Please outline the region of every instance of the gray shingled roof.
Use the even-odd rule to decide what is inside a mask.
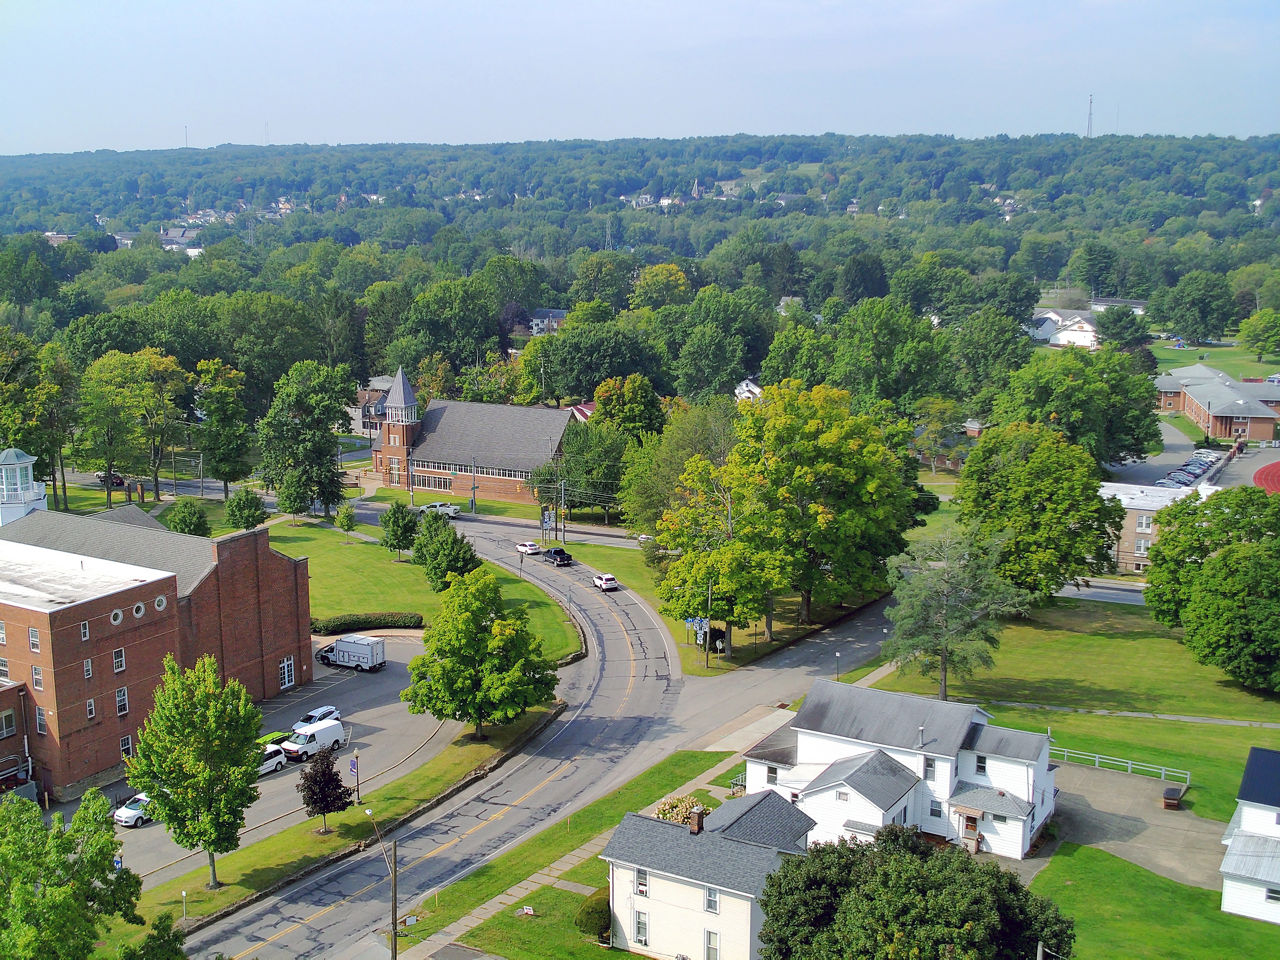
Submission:
[[[157,519],[135,504],[127,503],[92,516],[96,519],[142,527],[153,530],[168,530],[165,526]]]
[[[765,790],[758,793],[728,800],[706,817],[704,829],[728,838],[759,844],[791,852],[802,853],[806,846],[806,837],[816,822],[773,790]]]
[[[385,400],[385,406],[404,408],[416,405],[416,396],[412,386],[404,372],[403,367],[399,367],[393,378]]]
[[[953,789],[950,799],[952,805],[961,805],[986,812],[1025,819],[1032,811],[1032,805],[1005,792],[999,791],[994,788],[959,780]]]
[[[1231,837],[1219,871],[1224,875],[1280,886],[1280,839],[1242,832],[1238,832]]]
[[[884,691],[819,679],[814,684],[792,724],[794,728],[873,744],[917,750],[935,756],[955,757],[967,736],[977,708],[972,705]],[[924,747],[920,747],[920,729],[924,726]]]
[[[1049,738],[1046,734],[1040,734],[984,724],[972,724],[963,747],[981,754],[1033,762],[1038,759]]]
[[[1257,399],[1246,396],[1233,384],[1213,381],[1191,384],[1184,387],[1184,393],[1194,399],[1213,416],[1232,416],[1277,419],[1280,414]]]
[[[0,453],[0,466],[5,466],[26,465],[34,462],[36,458],[17,448],[11,447]]]
[[[571,416],[569,411],[472,402],[431,400],[423,414],[421,433],[411,453],[411,459],[467,464],[474,458],[478,465],[526,471],[531,471],[548,462],[560,443]]]
[[[767,763],[791,767],[795,765],[797,752],[797,733],[791,724],[782,727],[759,742],[744,753],[744,757]]]
[[[27,544],[65,552],[100,558],[175,573],[177,580],[178,596],[187,596],[215,566],[213,542],[208,539],[126,522],[118,522],[96,515],[84,516],[46,511],[35,511],[0,528],[0,540]]]
[[[913,772],[881,750],[874,750],[834,762],[805,787],[801,794],[808,795],[842,783],[876,805],[881,811],[888,811],[920,781]]]

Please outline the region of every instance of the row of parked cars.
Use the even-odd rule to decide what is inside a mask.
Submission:
[[[1222,453],[1207,449],[1197,449],[1182,466],[1172,471],[1164,478],[1155,482],[1154,486],[1169,488],[1180,488],[1197,484],[1203,476],[1212,470],[1222,458]]]

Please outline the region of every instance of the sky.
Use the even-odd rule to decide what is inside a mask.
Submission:
[[[948,134],[966,138],[1051,132],[1086,133],[1093,96],[1093,133],[1251,136],[1280,132],[1280,3],[1275,0],[706,0],[469,0],[210,0],[189,4],[166,0],[0,0],[0,155],[109,149],[124,150],[244,143],[479,142],[732,134]]]

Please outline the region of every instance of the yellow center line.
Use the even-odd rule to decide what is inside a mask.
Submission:
[[[462,834],[443,844],[408,864],[409,868],[414,867],[448,849],[484,826],[500,819],[512,809],[546,786],[572,764],[567,761],[542,781],[511,803],[479,822]],[[262,947],[318,919],[338,907],[360,897],[381,883],[384,879],[380,878],[373,881],[354,893],[314,913],[234,956],[231,960],[241,960],[255,953]]]

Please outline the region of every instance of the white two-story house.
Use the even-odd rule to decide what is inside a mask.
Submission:
[[[764,917],[757,901],[767,876],[778,868],[785,856],[802,854],[813,820],[771,791],[728,801],[705,818],[696,812],[688,826],[628,812],[600,855],[608,864],[613,947],[648,956],[692,960],[755,960],[759,951],[758,936]]]
[[[746,753],[746,794],[771,789],[816,821],[808,843],[846,839],[870,840],[881,827],[895,822],[979,850],[1021,860],[1054,812],[1055,768],[1049,761],[1049,736],[989,725],[990,715],[974,705],[888,692],[822,680],[816,682],[790,725],[775,732]]]
[[[1223,839],[1227,849],[1220,868],[1223,882],[1221,910],[1280,924],[1280,751],[1256,747],[1251,747],[1237,797],[1237,807]]]

